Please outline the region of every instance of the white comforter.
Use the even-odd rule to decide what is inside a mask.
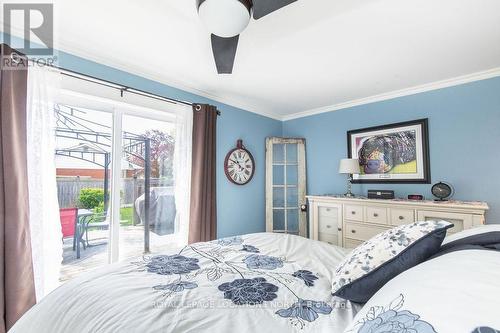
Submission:
[[[351,322],[359,307],[331,297],[332,275],[336,266],[347,253],[345,249],[295,236],[263,233],[259,233],[188,246],[174,253],[139,258],[135,261],[113,265],[82,276],[67,283],[49,295],[33,308],[16,324],[10,333],[45,332],[55,333],[118,332],[272,332],[310,331],[339,333]]]

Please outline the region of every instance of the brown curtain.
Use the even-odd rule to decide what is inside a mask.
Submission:
[[[193,135],[192,158],[191,198],[190,207],[189,243],[209,241],[216,238],[216,226],[217,222],[216,213],[216,136],[217,110],[215,106],[198,104],[193,106]]]
[[[30,242],[27,172],[26,127],[27,67],[13,69],[8,67],[14,51],[8,46],[2,43],[1,48],[2,61],[0,73],[0,233],[0,296],[0,306],[2,313],[2,318],[0,324],[0,333],[6,332],[36,302]],[[22,59],[27,59],[21,55]]]

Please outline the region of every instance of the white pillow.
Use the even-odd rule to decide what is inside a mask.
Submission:
[[[484,225],[464,230],[446,237],[443,242],[443,245],[451,242],[471,236],[490,232],[500,232],[500,224],[491,224],[489,225]]]
[[[358,313],[345,332],[358,333],[406,332],[419,333],[463,333],[482,332],[495,332],[485,328],[500,329],[500,314],[498,306],[498,300],[500,293],[500,252],[496,251],[474,250],[464,250],[450,253],[425,262],[408,270],[391,280],[372,297]],[[484,329],[474,331],[479,327]]]

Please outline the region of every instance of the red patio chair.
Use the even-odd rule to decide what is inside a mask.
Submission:
[[[75,232],[75,221],[77,217],[78,212],[78,208],[64,208],[60,209],[60,219],[63,237],[63,238],[67,237],[74,236]]]

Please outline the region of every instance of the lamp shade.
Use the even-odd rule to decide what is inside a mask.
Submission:
[[[358,174],[360,173],[359,160],[357,159],[343,159],[340,161],[339,168],[339,173],[344,174]]]
[[[199,16],[210,32],[218,36],[227,38],[235,36],[241,33],[246,28],[250,21],[251,13],[251,2],[248,0],[198,0],[199,7],[198,8]]]

